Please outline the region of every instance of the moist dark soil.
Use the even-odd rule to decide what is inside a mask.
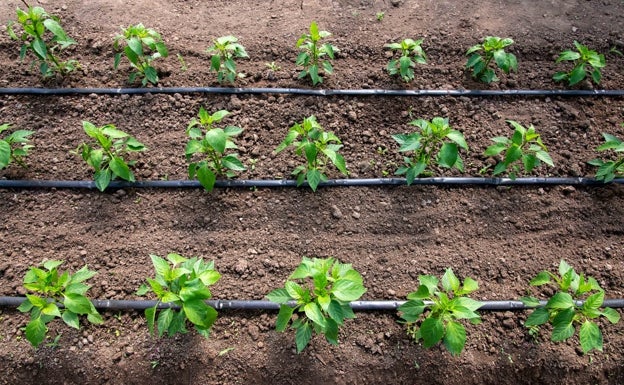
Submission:
[[[476,278],[480,286],[474,297],[481,300],[516,299],[528,293],[528,281],[543,269],[556,270],[561,259],[598,280],[610,299],[624,297],[624,189],[611,185],[595,187],[441,187],[427,186],[365,187],[257,189],[217,189],[210,194],[198,189],[126,189],[104,192],[62,189],[0,190],[0,296],[23,296],[22,279],[28,267],[49,259],[61,259],[72,272],[86,264],[97,272],[89,295],[102,299],[140,299],[134,292],[153,272],[149,255],[173,252],[213,260],[223,277],[212,289],[215,299],[261,299],[284,282],[303,257],[336,257],[361,272],[368,291],[362,299],[401,300],[417,287],[419,274],[440,275],[451,266],[458,276]],[[552,82],[552,73],[569,67],[554,60],[576,40],[606,54],[607,64],[599,87],[584,81],[578,88],[624,89],[624,59],[609,50],[624,49],[623,3],[619,1],[418,1],[398,0],[204,1],[30,0],[60,18],[68,34],[79,42],[66,54],[79,60],[83,69],[64,79],[42,80],[36,69],[19,60],[19,45],[4,34],[0,37],[0,87],[126,87],[130,69],[126,62],[113,71],[112,40],[122,27],[140,22],[161,32],[171,56],[156,62],[163,86],[219,86],[205,50],[216,37],[232,34],[245,46],[251,58],[237,62],[246,77],[235,82],[237,87],[312,88],[298,77],[295,42],[314,20],[333,34],[328,40],[341,50],[334,62],[335,71],[318,89],[565,89],[566,85]],[[23,335],[28,317],[9,307],[0,312],[0,384],[165,384],[169,383],[344,384],[376,383],[417,384],[619,384],[624,382],[624,326],[600,321],[604,336],[604,351],[582,355],[577,336],[563,343],[550,342],[547,328],[534,340],[523,325],[528,312],[484,312],[481,325],[467,325],[467,345],[460,357],[452,357],[442,346],[426,349],[411,340],[394,312],[362,312],[340,329],[340,346],[332,346],[317,335],[303,353],[296,355],[293,332],[277,333],[274,329],[276,313],[268,311],[221,311],[209,340],[193,333],[161,339],[150,336],[141,312],[105,312],[103,327],[86,324],[78,332],[57,321],[50,323],[49,344],[59,334],[58,344],[33,349]],[[390,177],[403,160],[391,135],[412,131],[410,120],[442,116],[464,133],[471,150],[463,153],[465,172],[434,169],[437,176],[487,176],[496,160],[481,155],[493,136],[510,136],[509,119],[537,127],[556,165],[535,170],[534,176],[593,176],[596,169],[588,165],[605,131],[623,137],[624,106],[622,98],[590,97],[321,97],[271,94],[256,95],[150,94],[135,96],[0,96],[0,122],[36,131],[27,169],[14,165],[0,171],[2,179],[90,180],[93,172],[72,151],[87,139],[80,122],[111,123],[145,143],[150,150],[135,157],[137,180],[187,179],[186,127],[202,106],[211,111],[229,109],[225,123],[245,129],[236,141],[247,169],[238,179],[287,179],[300,160],[291,152],[273,153],[291,125],[311,115],[341,138],[350,178]],[[510,51],[518,57],[519,73],[499,74],[501,81],[488,86],[474,81],[464,69],[466,50],[487,35],[514,38]],[[416,79],[408,84],[386,74],[385,65],[391,56],[382,46],[405,38],[422,39],[429,62],[416,68]],[[0,3],[0,23],[6,25],[22,2],[11,0]],[[184,57],[185,71],[176,55]],[[544,297],[551,292],[531,291]]]

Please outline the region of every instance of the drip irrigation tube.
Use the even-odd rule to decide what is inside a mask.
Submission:
[[[207,304],[218,310],[279,310],[280,304],[265,300],[207,300]],[[144,310],[152,307],[159,302],[152,300],[96,300],[92,301],[95,307],[101,310]],[[395,310],[406,301],[378,300],[372,300],[370,301],[356,301],[349,303],[354,311],[390,311]],[[532,309],[519,301],[511,300],[504,300],[500,301],[481,301],[485,304],[478,310],[485,311],[502,311],[521,310]],[[0,297],[0,307],[18,307],[26,298],[24,297]],[[620,308],[624,308],[624,299],[605,299],[602,307]],[[169,304],[159,303],[159,308],[177,308]],[[540,301],[540,305],[545,305],[547,301]],[[577,305],[582,305],[582,301],[578,301]],[[431,304],[426,301],[425,304]],[[294,301],[291,305],[295,305]]]
[[[507,178],[461,177],[435,177],[431,178],[416,178],[411,185],[492,186],[515,186],[532,185],[545,186],[552,185],[591,186],[600,186],[609,185],[593,178],[573,177],[532,177],[511,179]],[[0,188],[31,189],[39,188],[78,189],[96,189],[95,181],[47,180],[0,180]],[[195,180],[149,180],[136,182],[116,181],[111,181],[109,185],[110,189],[127,188],[202,188],[201,184]],[[215,187],[222,188],[266,188],[297,187],[297,182],[293,180],[220,180],[215,183]],[[403,178],[378,178],[376,179],[334,179],[319,183],[319,186],[329,187],[348,186],[405,186],[407,181]],[[624,184],[624,178],[618,178],[609,183]],[[308,186],[306,181],[302,186]]]
[[[407,90],[371,89],[312,89],[290,88],[240,88],[218,87],[161,87],[139,88],[27,88],[0,88],[0,95],[43,95],[52,96],[96,94],[100,95],[171,94],[177,93],[182,94],[198,93],[211,94],[283,94],[317,96],[400,96],[407,97],[440,96],[463,97],[508,96],[526,96],[543,97],[548,96],[583,97],[594,96],[617,97],[624,96],[624,90],[534,90],[524,89],[502,90],[466,90],[462,89],[440,90]]]

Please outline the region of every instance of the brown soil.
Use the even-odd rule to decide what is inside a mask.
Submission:
[[[335,256],[363,273],[368,291],[362,299],[402,299],[416,287],[418,274],[442,274],[446,266],[480,281],[479,300],[514,299],[526,294],[528,280],[543,269],[555,269],[561,258],[597,279],[612,299],[624,297],[624,191],[621,187],[578,188],[568,187],[454,188],[404,187],[293,189],[216,189],[211,195],[199,190],[120,190],[107,193],[67,190],[0,190],[0,296],[23,295],[22,278],[28,267],[47,259],[63,259],[73,271],[86,264],[100,273],[92,281],[92,297],[129,300],[145,278],[153,274],[148,254],[178,253],[212,259],[223,276],[213,290],[216,299],[260,299],[283,282],[303,256]],[[333,34],[331,42],[342,50],[335,62],[336,74],[325,79],[324,88],[563,89],[551,81],[557,54],[577,40],[602,52],[622,46],[624,26],[621,1],[530,1],[508,2],[301,0],[275,1],[119,0],[68,1],[39,0],[46,10],[61,17],[66,31],[80,42],[72,52],[83,64],[83,71],[47,87],[126,87],[127,66],[113,72],[111,42],[119,27],[140,22],[161,32],[172,55],[159,63],[163,86],[217,85],[205,51],[211,39],[228,34],[236,34],[251,56],[238,65],[247,76],[237,87],[310,87],[297,77],[295,41],[314,19]],[[106,313],[104,327],[86,326],[79,332],[54,321],[49,334],[62,334],[58,346],[32,349],[22,334],[28,318],[12,308],[0,313],[0,383],[128,384],[161,383],[315,383],[554,384],[575,383],[618,384],[624,382],[624,323],[604,326],[605,353],[580,354],[577,337],[560,344],[549,343],[547,332],[533,342],[522,325],[526,312],[486,313],[481,325],[469,326],[467,349],[456,359],[439,347],[428,350],[410,341],[394,313],[361,313],[340,332],[340,346],[333,347],[317,336],[303,354],[294,353],[294,334],[274,332],[275,312],[221,312],[209,340],[192,333],[162,340],[149,337],[142,313]],[[15,179],[91,179],[91,171],[71,151],[86,139],[80,122],[113,123],[145,143],[151,149],[138,157],[138,179],[186,179],[185,128],[201,107],[233,111],[227,122],[245,128],[237,141],[243,161],[254,166],[239,178],[287,178],[297,161],[291,152],[271,154],[292,124],[312,114],[344,140],[344,154],[352,177],[369,178],[392,174],[401,160],[391,134],[408,131],[410,119],[444,116],[465,135],[472,151],[465,155],[466,175],[479,176],[479,171],[492,161],[481,156],[491,137],[510,133],[506,118],[537,126],[550,150],[557,167],[537,169],[536,176],[591,176],[596,171],[587,164],[604,131],[623,136],[624,107],[620,98],[423,98],[188,95],[90,96],[61,97],[0,96],[0,121],[36,131],[28,170],[13,166],[0,172],[0,177]],[[520,73],[501,76],[502,82],[487,86],[472,81],[463,69],[466,49],[488,35],[514,38]],[[408,37],[423,38],[429,64],[417,67],[417,79],[409,85],[388,77],[384,69],[388,56],[382,45]],[[0,36],[0,87],[42,86],[37,72],[18,60],[18,44]],[[624,89],[624,61],[610,53],[601,88]],[[21,1],[9,0],[0,4],[0,22],[7,23]],[[184,57],[189,69],[181,72],[177,53]],[[265,64],[272,61],[282,69],[272,74]],[[382,22],[374,14],[385,11]],[[460,175],[444,170],[441,175]]]

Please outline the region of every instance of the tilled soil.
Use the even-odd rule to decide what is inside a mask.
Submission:
[[[368,291],[362,299],[401,300],[416,288],[419,274],[441,275],[446,267],[480,282],[475,298],[486,300],[516,299],[527,293],[528,280],[544,269],[555,270],[561,259],[598,280],[610,298],[622,298],[624,292],[623,189],[619,186],[581,187],[465,187],[401,186],[320,188],[315,194],[308,189],[217,189],[209,194],[197,189],[127,189],[105,192],[60,189],[0,190],[0,296],[23,296],[22,279],[28,267],[47,259],[62,259],[74,271],[86,264],[98,272],[89,295],[95,298],[135,299],[138,286],[154,273],[148,255],[172,252],[214,260],[223,277],[212,289],[215,299],[263,299],[268,292],[282,284],[304,256],[335,257],[361,271]],[[66,31],[80,43],[72,51],[84,68],[68,78],[42,82],[36,70],[18,61],[19,46],[6,36],[0,38],[0,87],[125,87],[129,69],[112,70],[112,39],[120,27],[140,22],[161,32],[172,54],[158,64],[162,86],[218,86],[205,51],[211,39],[228,34],[237,35],[251,56],[238,63],[245,76],[236,87],[311,87],[297,77],[295,41],[314,19],[333,34],[330,41],[341,49],[334,64],[335,74],[324,79],[323,89],[565,89],[551,80],[557,54],[577,40],[601,52],[623,47],[622,3],[618,1],[519,2],[389,1],[89,1],[39,1],[40,5],[60,17]],[[410,340],[393,312],[363,312],[340,331],[340,346],[331,346],[317,335],[302,354],[295,354],[294,332],[275,333],[275,312],[221,311],[209,340],[192,333],[160,340],[149,336],[143,315],[138,312],[106,312],[104,327],[87,325],[77,332],[56,321],[50,324],[50,341],[60,333],[58,344],[34,350],[22,335],[29,318],[8,307],[0,315],[0,383],[130,384],[157,383],[354,383],[526,384],[623,383],[624,327],[602,321],[605,351],[581,355],[577,336],[563,343],[548,342],[549,329],[534,341],[522,326],[528,312],[483,313],[483,324],[467,326],[468,343],[461,357],[453,357],[440,346],[427,350]],[[536,169],[535,176],[593,176],[596,169],[588,165],[605,131],[623,137],[624,110],[621,98],[525,97],[363,97],[343,96],[160,94],[111,96],[93,95],[56,97],[0,96],[0,121],[36,131],[27,170],[14,165],[0,172],[5,179],[88,180],[93,174],[73,151],[87,139],[80,122],[113,123],[146,144],[150,151],[137,155],[136,175],[138,180],[187,179],[185,127],[203,105],[208,111],[230,110],[225,122],[245,129],[236,140],[241,158],[248,168],[239,179],[286,179],[299,161],[292,152],[272,153],[291,125],[310,115],[341,138],[350,178],[390,177],[403,160],[391,135],[413,130],[407,123],[416,118],[448,117],[452,127],[463,131],[471,150],[464,157],[465,172],[435,169],[436,175],[485,176],[495,160],[481,156],[493,136],[509,136],[508,118],[538,128],[556,166]],[[490,86],[474,82],[464,70],[465,50],[488,34],[513,38],[520,71]],[[389,77],[384,68],[390,56],[382,45],[408,37],[423,38],[429,64],[416,68],[417,78],[410,85]],[[624,89],[624,62],[619,55],[609,52],[600,89]],[[21,2],[10,0],[0,5],[0,23],[8,22]],[[182,54],[189,69],[182,71],[175,56]],[[273,62],[281,69],[272,72],[265,63]],[[381,22],[374,15],[384,10]]]

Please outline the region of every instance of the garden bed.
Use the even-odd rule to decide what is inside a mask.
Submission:
[[[148,255],[173,252],[213,259],[223,278],[212,289],[215,299],[262,299],[286,280],[303,256],[335,257],[361,271],[368,291],[362,299],[402,300],[416,288],[419,274],[441,275],[446,267],[477,280],[480,287],[473,297],[484,300],[516,299],[526,294],[529,280],[543,269],[554,270],[561,259],[598,280],[609,298],[624,298],[624,248],[623,231],[624,191],[620,185],[593,187],[450,187],[420,186],[320,188],[315,194],[307,188],[216,189],[211,195],[199,189],[124,189],[103,193],[87,190],[44,189],[0,190],[0,296],[23,296],[22,279],[28,267],[47,259],[62,259],[74,271],[86,264],[98,272],[89,295],[102,299],[137,299],[136,288],[154,273]],[[154,64],[161,69],[161,87],[219,86],[204,51],[215,37],[233,33],[244,44],[251,58],[237,63],[246,77],[235,84],[241,87],[312,88],[297,77],[295,42],[313,20],[332,33],[331,42],[342,50],[334,63],[335,75],[324,78],[323,89],[565,89],[551,80],[557,55],[577,40],[603,53],[623,45],[622,3],[614,1],[524,4],[393,1],[138,1],[123,5],[109,0],[67,2],[39,1],[49,12],[60,16],[66,31],[80,43],[72,51],[85,68],[62,82],[47,81],[45,87],[125,87],[129,69],[125,64],[113,71],[112,39],[120,27],[140,22],[161,32],[172,56]],[[624,347],[623,324],[603,324],[605,351],[582,355],[576,337],[559,345],[549,341],[546,332],[535,342],[522,325],[528,312],[484,313],[482,325],[469,326],[466,350],[456,359],[439,346],[428,350],[410,341],[394,312],[363,312],[340,331],[340,346],[331,346],[318,336],[302,354],[295,353],[293,332],[278,333],[274,330],[276,311],[221,311],[209,340],[194,333],[167,339],[150,338],[141,312],[107,312],[104,326],[87,325],[78,332],[56,321],[51,324],[51,335],[62,334],[56,346],[34,350],[22,335],[28,317],[6,307],[0,315],[0,383],[147,383],[419,383],[470,384],[493,383],[622,383]],[[390,97],[180,94],[168,95],[0,96],[0,121],[36,131],[27,170],[12,166],[0,172],[3,179],[88,180],[93,174],[77,155],[69,153],[87,139],[80,121],[116,125],[146,144],[150,150],[137,156],[137,180],[186,180],[185,129],[202,105],[209,111],[231,110],[225,122],[245,129],[237,139],[241,159],[249,168],[239,179],[286,179],[298,161],[291,151],[272,154],[290,126],[311,114],[341,138],[350,178],[378,178],[392,175],[403,159],[390,135],[410,131],[409,120],[445,116],[453,127],[462,131],[470,147],[463,172],[436,170],[442,176],[478,176],[493,161],[481,155],[493,137],[511,134],[506,118],[537,127],[553,158],[556,167],[536,169],[535,176],[593,176],[596,169],[588,164],[606,131],[623,138],[624,111],[621,97]],[[520,72],[501,76],[501,82],[489,86],[474,82],[464,70],[465,50],[488,35],[514,38]],[[416,67],[416,80],[408,85],[388,76],[384,69],[389,58],[382,45],[408,37],[423,38],[429,64]],[[0,87],[41,87],[37,71],[18,61],[18,45],[5,35],[0,40]],[[624,89],[624,59],[609,53],[600,89]],[[21,2],[11,0],[0,5],[0,23],[8,22]],[[176,54],[182,54],[189,69],[182,72]],[[282,69],[272,73],[265,64],[273,62]]]

